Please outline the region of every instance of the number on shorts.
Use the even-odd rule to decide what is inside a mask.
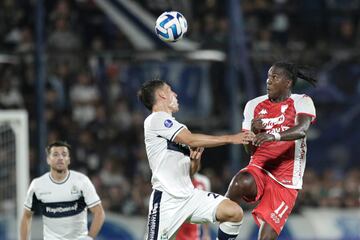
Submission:
[[[274,222],[278,224],[279,222],[280,224],[281,219],[286,211],[288,210],[289,206],[284,203],[286,202],[282,201],[278,208],[270,215]]]
[[[218,195],[220,194],[210,193],[210,192],[206,195],[209,196],[213,196],[214,198],[215,199],[220,196]]]

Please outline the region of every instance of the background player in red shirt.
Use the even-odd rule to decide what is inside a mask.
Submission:
[[[251,159],[248,166],[238,172],[231,181],[226,195],[231,199],[240,203],[241,198],[249,202],[259,202],[252,214],[259,227],[259,239],[277,239],[286,221],[294,206],[298,192],[301,188],[306,159],[306,133],[316,115],[314,104],[309,96],[290,93],[298,78],[305,80],[315,86],[316,80],[309,76],[294,64],[285,62],[277,62],[268,70],[267,87],[267,95],[261,96],[251,100],[245,105],[243,131],[252,131],[257,134],[252,144],[247,147],[251,155]]]

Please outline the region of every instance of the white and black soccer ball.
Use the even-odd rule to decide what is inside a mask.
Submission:
[[[187,31],[188,26],[185,17],[180,13],[176,11],[171,11],[169,12],[165,12],[160,15],[156,21],[155,30],[156,33],[161,40],[168,42],[175,42],[181,39]]]

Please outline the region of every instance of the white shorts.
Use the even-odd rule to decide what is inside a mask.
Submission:
[[[154,190],[151,195],[150,200],[147,235],[146,240],[162,240],[175,238],[177,231],[185,221],[189,221],[193,223],[203,223],[216,222],[216,209],[221,202],[226,199],[224,196],[218,194],[197,189],[194,189],[193,194],[187,198],[175,198],[165,192]]]

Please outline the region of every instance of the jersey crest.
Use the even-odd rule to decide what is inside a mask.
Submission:
[[[169,119],[166,119],[164,122],[164,126],[167,128],[171,128],[173,126],[173,122]]]

